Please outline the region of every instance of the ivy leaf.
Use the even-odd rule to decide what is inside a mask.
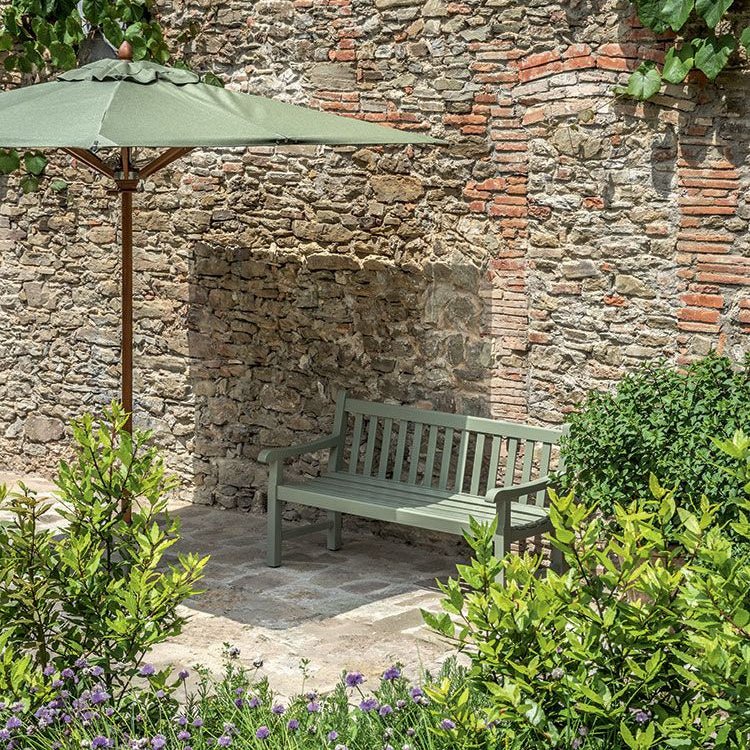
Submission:
[[[20,155],[16,150],[10,149],[2,149],[0,152],[0,174],[7,175],[17,170],[20,166]]]
[[[124,38],[124,34],[119,23],[110,18],[106,18],[102,24],[102,32],[109,43],[117,49],[122,43]]]
[[[682,82],[693,68],[695,51],[692,44],[685,44],[680,48],[671,47],[667,52],[662,72],[662,78],[668,82],[673,84],[677,84]]]
[[[695,8],[698,14],[703,17],[709,27],[713,29],[721,19],[732,4],[734,0],[695,0]]]
[[[20,185],[25,195],[37,191],[39,187],[39,181],[37,177],[33,175],[27,174],[22,177],[20,181]]]
[[[2,33],[0,36],[0,51],[8,51],[12,49],[14,42],[13,36],[9,33]]]
[[[694,65],[706,75],[710,80],[714,80],[726,65],[731,54],[737,45],[733,36],[726,34],[718,38],[714,36],[704,39],[697,38],[692,41],[695,52]]]
[[[210,72],[205,73],[200,81],[205,84],[218,87],[224,87],[224,83],[221,78]]]
[[[67,70],[76,67],[77,61],[75,52],[71,46],[59,41],[52,41],[49,47],[51,62],[57,68]]]
[[[750,25],[741,31],[740,40],[740,44],[747,50],[745,51],[750,51]]]
[[[47,158],[39,152],[26,152],[24,155],[24,164],[27,171],[34,176],[40,176],[44,171],[48,162]]]
[[[637,11],[640,21],[646,26],[659,34],[671,29],[676,31],[684,25],[693,9],[695,0],[636,0]]]
[[[58,193],[66,191],[68,188],[68,184],[66,180],[60,179],[51,180],[50,187],[53,191]]]
[[[654,63],[649,61],[641,64],[630,76],[625,93],[630,96],[641,101],[645,101],[658,93],[661,87],[661,77]]]

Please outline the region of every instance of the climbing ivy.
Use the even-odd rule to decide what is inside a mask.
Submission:
[[[627,86],[622,92],[640,100],[646,100],[657,94],[665,83],[678,84],[684,82],[693,69],[700,71],[710,80],[714,80],[727,65],[732,54],[739,49],[750,50],[750,26],[741,28],[738,17],[730,12],[735,0],[633,0],[641,23],[659,35],[672,33],[676,35],[673,45],[668,49],[661,69],[653,62],[645,61],[631,74]],[[698,34],[692,38],[692,32]]]

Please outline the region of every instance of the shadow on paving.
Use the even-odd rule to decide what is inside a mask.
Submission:
[[[465,560],[429,547],[377,536],[360,526],[353,528],[344,521],[344,544],[341,550],[332,553],[326,549],[324,532],[284,542],[283,566],[273,569],[265,565],[265,516],[194,505],[184,505],[171,511],[182,523],[182,538],[169,555],[172,560],[180,553],[192,552],[211,556],[202,585],[205,592],[186,603],[190,609],[226,618],[246,625],[275,630],[286,630],[309,622],[327,619],[379,601],[414,593],[416,605],[421,591],[434,601],[437,590],[435,578],[443,580],[454,573],[456,564]]]

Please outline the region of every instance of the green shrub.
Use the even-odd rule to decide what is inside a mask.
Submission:
[[[612,393],[592,392],[578,411],[568,418],[570,433],[562,439],[561,447],[566,463],[565,473],[559,479],[560,491],[564,493],[575,487],[579,499],[586,505],[596,504],[604,514],[612,514],[615,504],[627,506],[634,500],[648,497],[649,475],[654,474],[667,486],[679,485],[679,503],[696,512],[704,493],[726,511],[726,518],[732,518],[738,493],[737,484],[729,484],[717,466],[728,466],[730,460],[711,440],[711,436],[730,435],[739,428],[750,432],[750,355],[737,367],[726,357],[711,355],[682,370],[663,364],[647,366],[623,379]]]
[[[52,670],[70,668],[78,661],[101,667],[108,692],[121,695],[139,669],[145,654],[152,646],[180,632],[184,620],[177,614],[177,605],[194,593],[206,560],[193,555],[181,556],[176,566],[162,566],[164,553],[178,540],[178,522],[166,514],[166,493],[172,485],[146,431],[130,435],[124,430],[125,416],[119,407],[113,406],[100,424],[87,415],[72,425],[76,448],[74,461],[61,464],[58,482],[59,500],[54,506],[66,521],[56,530],[49,525],[54,505],[23,486],[17,494],[0,487],[0,510],[10,513],[10,521],[0,526],[0,632],[8,634],[6,646],[28,656],[36,668]],[[133,506],[132,523],[125,523],[120,508],[124,499]]]
[[[571,570],[561,576],[549,571],[542,576],[541,557],[509,555],[501,562],[492,556],[493,529],[476,525],[471,543],[476,557],[441,588],[446,595],[441,615],[424,614],[427,621],[470,656],[472,686],[488,696],[495,706],[489,717],[501,727],[500,735],[509,747],[576,748],[595,750],[746,749],[750,744],[750,561],[732,555],[732,542],[719,505],[704,498],[696,514],[678,506],[675,490],[666,490],[651,478],[652,501],[613,507],[617,524],[609,524],[595,508],[575,501],[572,494],[553,498],[551,517],[554,527],[553,544],[562,551]],[[447,683],[429,693],[469,733],[475,723],[472,711],[462,703],[468,688]],[[737,520],[731,523],[731,534],[750,542],[750,500],[738,498]],[[745,471],[750,457],[750,440],[738,432],[726,447]],[[506,586],[495,580],[502,570]],[[724,476],[724,482],[739,484],[735,478]]]

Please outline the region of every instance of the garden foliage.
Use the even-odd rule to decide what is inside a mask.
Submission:
[[[735,460],[720,448],[711,436],[730,435],[741,428],[750,433],[750,354],[741,365],[736,365],[727,357],[711,355],[681,370],[665,364],[648,365],[622,379],[613,392],[592,391],[578,411],[568,418],[569,432],[560,443],[566,466],[565,472],[559,479],[560,492],[565,493],[575,487],[578,499],[585,506],[596,505],[604,514],[611,514],[616,504],[626,507],[634,500],[649,497],[649,476],[655,474],[665,486],[680,488],[675,499],[683,507],[698,513],[702,495],[706,494],[718,508],[719,518],[732,518],[736,512],[734,505],[741,493],[738,483],[728,481],[725,471]]]
[[[472,660],[471,685],[442,684],[428,692],[466,733],[477,733],[475,713],[461,703],[471,688],[482,690],[495,705],[490,717],[500,728],[508,747],[577,748],[596,750],[745,749],[750,745],[750,680],[750,561],[732,554],[734,537],[750,541],[750,498],[737,499],[733,521],[714,498],[691,502],[688,507],[651,477],[652,501],[615,504],[616,525],[608,524],[593,504],[576,501],[572,494],[554,498],[550,516],[554,526],[552,543],[562,551],[570,568],[563,576],[548,570],[543,576],[540,555],[509,555],[502,561],[492,557],[493,529],[476,525],[470,541],[476,558],[444,586],[444,613],[424,616],[435,629],[453,639]],[[736,464],[723,481],[737,485],[747,481],[750,440],[741,432],[722,444]],[[505,575],[505,586],[494,580],[502,570]]]
[[[62,462],[58,479],[59,501],[55,506],[24,486],[17,494],[0,487],[0,509],[11,518],[0,526],[0,631],[5,653],[22,654],[39,670],[59,671],[84,661],[102,670],[101,680],[109,692],[119,699],[139,669],[145,654],[152,646],[180,632],[183,622],[176,605],[194,594],[206,560],[191,554],[178,557],[174,565],[166,565],[165,554],[178,539],[178,521],[166,515],[166,493],[172,485],[146,431],[136,431],[132,437],[124,428],[126,416],[119,407],[113,405],[99,424],[88,415],[73,424],[76,453],[71,463]],[[133,504],[132,523],[126,523],[120,510],[123,501]],[[2,692],[13,692],[13,676],[6,670]],[[58,511],[65,521],[56,528],[52,526]]]

